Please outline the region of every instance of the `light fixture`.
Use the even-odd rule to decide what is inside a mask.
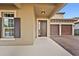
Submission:
[[[41,14],[45,14],[45,11],[41,11]]]

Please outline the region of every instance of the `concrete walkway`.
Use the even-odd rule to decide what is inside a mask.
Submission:
[[[79,36],[51,36],[51,38],[64,48],[68,51],[73,55],[75,56],[79,56]]]
[[[8,56],[71,56],[71,54],[69,53],[64,49],[52,40],[48,38],[39,38],[35,40],[33,45],[27,46],[0,46],[0,55],[5,56],[3,55]]]

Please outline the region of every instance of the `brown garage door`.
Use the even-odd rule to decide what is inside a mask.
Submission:
[[[50,27],[50,35],[59,35],[59,25],[57,24],[51,24]]]
[[[64,35],[72,35],[72,25],[62,25],[61,28],[61,34]]]

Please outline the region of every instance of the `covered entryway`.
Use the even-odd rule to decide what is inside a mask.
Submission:
[[[61,35],[72,35],[72,25],[61,25]]]
[[[50,19],[60,8],[61,7],[65,5],[63,4],[51,4],[45,3],[47,4],[35,4],[34,6],[35,14],[33,14],[37,17],[35,17],[36,19],[36,23],[35,21],[36,25],[35,23],[35,28],[34,28],[36,32],[35,35],[35,37],[50,37]],[[47,21],[42,21],[45,20]],[[41,21],[38,21],[39,20]]]
[[[59,25],[57,24],[51,24],[50,27],[50,35],[59,35]]]

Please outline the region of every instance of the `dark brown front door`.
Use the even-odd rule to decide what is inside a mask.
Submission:
[[[47,20],[41,20],[37,21],[39,22],[39,35],[37,36],[42,37],[46,37],[47,35]]]

